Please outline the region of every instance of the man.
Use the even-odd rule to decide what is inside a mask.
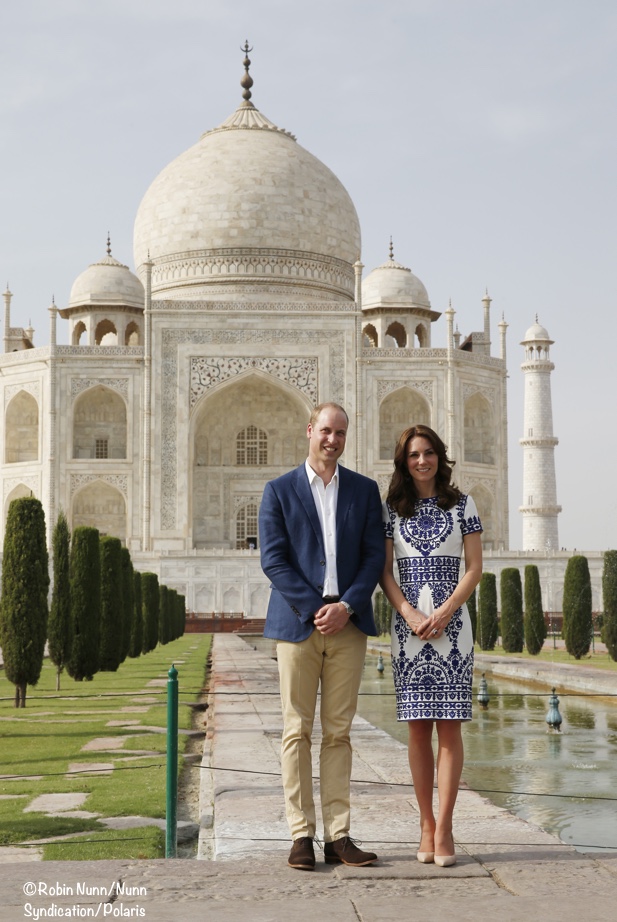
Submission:
[[[361,867],[377,860],[375,853],[362,851],[349,836],[351,757],[350,728],[356,709],[368,634],[375,634],[371,597],[384,565],[384,545],[380,497],[375,481],[337,465],[345,446],[348,423],[347,413],[338,404],[326,403],[315,407],[306,431],[309,442],[308,460],[300,467],[266,484],[260,511],[259,527],[262,567],[272,584],[264,636],[276,639],[283,715],[282,774],[287,816],[293,842],[288,864],[295,869],[312,870],[315,865],[313,842],[317,830],[312,781],[311,739],[318,690],[321,683],[321,717],[320,787],[326,862]]]

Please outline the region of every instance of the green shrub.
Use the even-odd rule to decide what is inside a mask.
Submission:
[[[593,628],[592,621],[592,602],[591,583],[587,558],[581,555],[572,556],[567,564],[564,582],[563,605],[563,631],[567,652],[575,658],[579,659],[587,654],[590,648]]]
[[[60,689],[60,676],[70,655],[72,639],[70,609],[70,580],[69,576],[70,554],[70,533],[67,520],[64,513],[60,511],[52,536],[53,582],[52,598],[48,626],[48,648],[50,660],[56,667],[56,690]]]
[[[497,611],[497,594],[495,574],[485,572],[482,576],[479,584],[478,597],[477,642],[482,650],[493,650],[496,644],[499,630]]]
[[[538,655],[542,649],[547,633],[547,629],[543,611],[540,581],[538,567],[534,565],[526,565],[524,573],[524,596],[525,604],[524,627],[525,646],[530,655]]]
[[[70,656],[65,666],[70,676],[76,680],[90,680],[98,672],[100,662],[101,598],[101,568],[98,529],[88,526],[78,526],[73,533],[71,544],[70,565],[70,599],[72,640]]]
[[[617,660],[617,550],[610,550],[605,552],[602,580],[603,599],[604,611],[602,622],[602,636],[610,656],[613,660]]]
[[[27,684],[36,685],[41,672],[47,635],[49,574],[44,512],[41,502],[32,496],[12,500],[8,512],[4,543],[2,573],[2,594],[0,606],[0,644],[2,648],[6,678],[15,685],[15,707],[25,707]]]
[[[502,645],[505,652],[510,653],[519,653],[523,651],[524,639],[522,586],[519,568],[509,567],[502,570],[500,580],[501,602],[501,629]]]

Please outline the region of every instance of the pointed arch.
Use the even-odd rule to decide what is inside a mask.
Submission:
[[[495,430],[492,407],[486,398],[480,393],[475,393],[465,402],[464,415],[464,460],[468,462],[488,464],[495,464]]]
[[[118,334],[116,325],[110,319],[102,319],[97,325],[95,331],[95,342],[97,346],[114,345],[118,345]]]
[[[237,547],[237,513],[247,503],[258,503],[265,483],[302,462],[306,456],[306,427],[310,412],[310,404],[305,396],[273,376],[257,371],[235,377],[208,391],[197,403],[191,416],[189,457],[193,460],[189,471],[193,489],[187,490],[188,521],[192,523],[192,542],[197,547]],[[239,463],[238,451],[251,464]],[[254,537],[248,530],[245,537]]]
[[[392,460],[397,442],[402,432],[410,426],[419,424],[430,425],[431,415],[430,405],[424,396],[418,391],[405,385],[387,395],[383,400],[379,409],[379,436],[380,452],[379,456],[381,460]]]
[[[141,332],[138,322],[132,321],[126,325],[124,346],[136,346],[140,345]]]
[[[236,516],[236,540],[235,545],[236,549],[257,549],[258,519],[258,507],[256,503],[251,502],[243,505],[238,509]]]
[[[395,321],[388,326],[385,336],[394,340],[394,343],[397,348],[405,348],[407,345],[407,333],[404,326],[399,321]],[[387,346],[387,342],[383,344]]]
[[[119,538],[122,542],[126,544],[127,532],[127,514],[126,501],[122,493],[111,483],[98,479],[83,486],[73,497],[71,508],[71,529],[83,525],[97,528],[102,535],[108,535]]]
[[[5,415],[5,464],[32,461],[37,461],[39,457],[39,409],[37,401],[31,394],[24,390],[20,390],[10,401],[7,407]]]
[[[85,322],[81,320],[75,324],[72,333],[72,345],[76,346],[80,345],[82,336],[87,333],[87,328]]]
[[[127,455],[127,408],[124,400],[119,393],[103,385],[95,385],[78,396],[73,407],[73,459],[125,459]]]
[[[375,327],[371,322],[363,328],[363,346],[369,348],[378,348],[378,334]]]
[[[488,489],[480,483],[472,487],[469,492],[475,502],[483,529],[482,536],[482,543],[484,548],[488,550],[495,547],[494,506],[494,498]]]

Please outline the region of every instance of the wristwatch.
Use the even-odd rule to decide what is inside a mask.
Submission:
[[[349,617],[350,617],[354,614],[354,610],[353,609],[349,603],[343,600],[341,600],[341,604],[343,604],[347,611]]]

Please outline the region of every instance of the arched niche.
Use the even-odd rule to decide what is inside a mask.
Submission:
[[[429,335],[427,327],[421,323],[416,326],[415,332],[415,336],[416,336],[419,348],[427,348],[429,345]]]
[[[215,610],[215,597],[214,590],[210,586],[206,587],[200,587],[195,595],[195,611],[202,614],[209,613],[213,613]]]
[[[256,503],[249,502],[243,505],[237,510],[236,517],[236,549],[257,549],[258,522],[258,507]]]
[[[72,529],[79,526],[89,526],[97,528],[102,535],[107,535],[119,538],[122,542],[126,544],[127,532],[127,524],[126,501],[121,492],[111,484],[97,479],[83,487],[73,498],[71,516]]]
[[[97,346],[118,345],[118,335],[116,325],[110,319],[104,319],[97,324],[95,332],[95,342]]]
[[[274,377],[258,372],[250,372],[222,385],[203,396],[195,408],[191,420],[190,447],[192,487],[189,494],[188,520],[192,523],[194,545],[198,547],[236,547],[236,514],[245,495],[247,502],[255,502],[255,496],[260,496],[266,482],[303,462],[307,454],[306,428],[310,412],[310,404],[301,394]],[[266,445],[267,464],[260,463],[259,450],[256,464],[238,464],[238,434],[251,427],[263,433],[262,445]]]
[[[393,460],[395,448],[401,433],[408,427],[419,424],[430,425],[431,415],[429,403],[421,393],[409,387],[404,386],[387,395],[380,405],[379,420],[380,460]]]
[[[476,393],[465,402],[464,417],[464,461],[469,462],[491,464],[495,464],[495,431],[492,407],[483,395]]]
[[[125,402],[118,393],[102,385],[97,385],[83,392],[75,401],[73,411],[73,458],[98,460],[113,459],[125,459],[127,455],[127,414]]]
[[[76,346],[80,345],[82,336],[87,333],[87,329],[86,324],[82,321],[78,321],[75,325],[72,332],[72,345]]]
[[[363,346],[367,348],[378,348],[378,334],[374,325],[369,323],[363,328]]]
[[[231,588],[226,590],[223,596],[223,612],[228,613],[242,613],[242,607],[241,594],[239,590],[235,588]]]
[[[37,461],[39,457],[39,412],[38,403],[32,395],[22,389],[9,402],[5,416],[5,460],[7,464],[31,461]]]
[[[5,501],[3,513],[5,528],[9,507],[13,500],[21,498],[28,498],[34,495],[31,488],[22,483],[18,483],[10,492]]]
[[[473,498],[475,502],[483,529],[482,536],[482,544],[485,549],[493,549],[495,545],[494,510],[494,499],[488,489],[481,485],[477,485],[470,490],[470,494]]]
[[[127,326],[125,332],[125,346],[136,346],[140,345],[140,328],[138,323],[132,320]]]
[[[260,586],[251,592],[249,616],[253,618],[265,618],[270,593],[268,588],[265,586]]]
[[[407,345],[407,333],[403,325],[400,322],[396,321],[389,325],[386,331],[386,341],[389,338],[395,342],[391,343],[387,342],[383,345],[393,345],[398,348],[405,348]]]

